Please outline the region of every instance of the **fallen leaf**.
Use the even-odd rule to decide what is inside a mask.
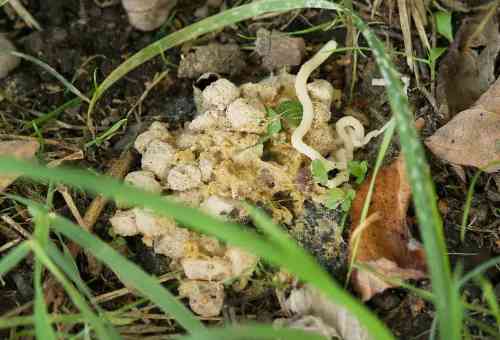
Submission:
[[[327,336],[332,337],[336,333],[340,336],[342,340],[370,340],[372,338],[356,317],[351,314],[344,308],[332,302],[317,290],[310,286],[306,286],[299,289],[294,289],[285,303],[286,308],[296,316],[290,319],[279,319],[275,320],[275,325],[300,328]]]
[[[500,77],[479,99],[470,109],[461,112],[445,125],[439,129],[430,137],[425,142],[428,148],[438,157],[454,164],[484,168],[495,161],[500,160]],[[499,170],[500,166],[496,165],[484,169],[488,172],[493,172]]]
[[[410,200],[411,191],[404,172],[404,163],[401,156],[391,164],[381,169],[376,179],[370,207],[368,211],[369,218],[365,221],[364,226],[360,226],[361,215],[365,199],[367,195],[371,179],[367,179],[360,187],[353,202],[351,213],[352,225],[354,226],[349,245],[350,258],[355,255],[357,263],[369,266],[379,274],[385,277],[403,279],[419,279],[424,277],[426,272],[424,251],[419,242],[411,237],[406,220],[406,216]],[[352,282],[355,289],[361,296],[363,301],[369,300],[372,296],[394,285],[382,281],[378,276],[371,272],[362,270],[353,270]],[[353,255],[355,241],[359,237],[358,251]],[[356,232],[359,227],[361,232]]]
[[[446,122],[459,112],[470,107],[488,88],[495,80],[494,74],[496,57],[500,51],[500,36],[498,32],[499,24],[494,14],[490,18],[488,13],[483,12],[464,21],[457,34],[456,40],[450,46],[447,53],[440,63],[437,80],[436,97],[439,110]]]
[[[0,142],[0,156],[5,156],[14,157],[20,159],[29,159],[33,158],[39,147],[39,143],[35,141],[27,141],[17,140],[15,141],[6,141]],[[17,179],[18,175],[9,174],[11,175],[0,175],[0,192],[2,192],[13,182]]]

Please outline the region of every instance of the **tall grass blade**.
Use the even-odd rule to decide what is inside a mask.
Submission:
[[[1,276],[8,272],[13,268],[20,262],[29,254],[30,250],[29,244],[27,242],[23,242],[17,246],[1,259],[0,260],[0,276]]]
[[[212,328],[198,335],[192,335],[181,337],[180,340],[250,340],[263,340],[276,339],[299,340],[326,340],[327,338],[316,333],[311,332],[307,332],[303,330],[296,329],[276,328],[272,326],[262,325],[241,325],[222,328]]]
[[[86,96],[71,83],[67,80],[59,73],[52,67],[44,62],[32,56],[16,51],[3,51],[0,53],[10,53],[10,54],[26,60],[31,62],[42,68],[54,77],[59,81],[71,92],[77,96],[81,99],[86,102],[90,102],[90,99]]]
[[[479,276],[489,269],[489,268],[500,265],[500,257],[495,257],[484,262],[479,265],[472,270],[467,273],[459,280],[457,284],[461,288],[469,281]]]
[[[43,290],[42,283],[42,271],[43,267],[38,259],[36,259],[34,271],[35,294],[34,303],[34,314],[35,330],[37,339],[57,340],[54,330],[51,325],[47,312],[47,308],[45,303]]]
[[[37,339],[56,340],[56,336],[48,317],[46,304],[44,298],[44,294],[42,285],[43,275],[43,267],[39,259],[36,256],[35,260],[34,271],[34,288],[35,292],[34,305],[34,309],[35,331]],[[34,216],[35,226],[34,237],[41,246],[41,247],[45,248],[47,244],[49,235],[49,228],[47,216],[46,214],[42,214],[36,209],[29,207],[30,213]]]
[[[144,272],[134,264],[123,257],[112,248],[105,243],[81,228],[62,218],[58,217],[53,217],[53,228],[74,241],[89,251],[98,259],[104,263],[118,275],[122,280],[126,280],[126,284],[132,286],[145,296],[155,303],[167,313],[171,314],[188,332],[195,333],[204,329],[200,321],[167,290],[160,285],[154,278]]]
[[[80,310],[86,319],[94,328],[97,335],[100,339],[119,339],[120,337],[113,328],[108,328],[98,316],[94,314],[92,310],[79,292],[67,279],[64,275],[48,256],[40,244],[36,240],[28,241],[31,248],[37,258],[54,276],[61,284],[68,295],[77,308]]]
[[[246,249],[277,265],[283,266],[302,280],[309,282],[320,290],[331,300],[343,305],[362,322],[375,339],[393,339],[392,335],[383,324],[365,307],[340,287],[315,261],[313,257],[308,254],[301,248],[295,245],[293,251],[287,251],[275,246],[275,242],[270,242],[256,233],[236,224],[226,222],[166,198],[142,191],[123,184],[114,179],[91,174],[85,171],[57,168],[49,169],[42,166],[10,158],[0,158],[0,173],[13,173],[23,174],[40,181],[55,180],[116,199],[127,204],[146,207],[159,214],[173,217],[183,225],[203,233],[213,235],[236,246]],[[123,278],[134,276],[142,281],[134,284],[143,284],[152,280],[135,266],[119,255],[105,243],[66,220],[59,217],[53,217],[52,228],[86,248],[91,249],[94,256],[105,263],[118,273]],[[152,296],[145,287],[139,286],[141,292],[149,298],[153,297],[154,302],[159,303],[158,296],[162,296],[161,292],[154,290],[158,295]]]
[[[387,84],[387,91],[390,105],[395,117],[403,154],[405,158],[406,170],[412,190],[414,204],[426,253],[428,266],[430,271],[433,291],[436,298],[436,307],[439,319],[440,336],[444,339],[459,339],[461,335],[463,314],[457,289],[450,289],[453,285],[450,265],[447,252],[441,217],[438,210],[435,191],[428,164],[425,156],[425,152],[413,123],[414,119],[409,107],[408,99],[404,94],[399,74],[394,67],[386,52],[382,43],[360,18],[353,15],[355,24],[361,32],[372,49],[381,72]]]

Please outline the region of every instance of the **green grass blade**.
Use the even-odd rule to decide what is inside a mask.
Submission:
[[[54,77],[59,81],[71,92],[77,96],[81,99],[86,102],[90,102],[90,99],[86,96],[52,67],[44,62],[32,56],[16,51],[8,51],[10,54],[26,60],[31,62],[42,68]],[[1,52],[4,53],[4,51]]]
[[[88,117],[90,118],[96,103],[106,90],[132,70],[168,49],[194,39],[204,34],[217,30],[244,20],[252,18],[268,12],[281,12],[303,8],[320,8],[334,10],[340,10],[339,6],[331,2],[322,0],[266,0],[264,1],[257,1],[252,3],[227,10],[219,14],[209,17],[165,37],[149,45],[129,58],[111,73],[99,86],[94,93],[88,109]]]
[[[96,333],[100,339],[118,339],[120,338],[114,329],[106,327],[102,320],[96,315],[93,312],[85,300],[78,291],[51,260],[42,247],[36,240],[30,240],[29,244],[35,255],[40,261],[54,276],[61,284],[68,295],[77,308],[81,311],[85,318],[94,328]]]
[[[500,328],[500,308],[499,304],[497,300],[498,299],[495,293],[495,289],[489,281],[480,276],[478,280],[482,288],[483,296],[487,303],[490,308],[491,314],[496,318],[497,328]]]
[[[396,119],[397,128],[400,138],[402,152],[405,158],[406,169],[413,195],[413,200],[426,252],[428,266],[430,271],[433,291],[436,297],[436,307],[439,319],[440,336],[444,339],[459,339],[461,335],[463,314],[461,308],[460,298],[457,289],[449,289],[453,285],[450,265],[448,257],[441,218],[437,206],[437,199],[428,164],[425,156],[425,152],[413,123],[414,119],[409,106],[408,100],[404,93],[399,74],[394,67],[386,52],[382,43],[360,18],[353,16],[355,24],[363,35],[372,49],[377,61],[380,71],[388,85],[387,89],[390,105]]]
[[[482,274],[491,267],[500,265],[500,257],[496,257],[484,262],[467,273],[459,280],[457,284],[461,288],[469,281]]]
[[[364,202],[359,223],[363,224],[367,216],[373,194],[376,179],[379,171],[381,167],[386,154],[395,131],[395,121],[392,117],[388,126],[384,133],[382,142],[378,152],[376,161],[370,183],[368,191]],[[345,286],[347,286],[350,280],[351,275],[354,268],[355,261],[359,247],[359,243],[362,237],[357,237],[354,243],[353,250],[347,273]]]
[[[8,3],[10,0],[0,0],[0,7],[1,7]]]
[[[181,337],[180,340],[249,340],[263,340],[276,339],[299,340],[326,340],[327,338],[316,333],[308,332],[298,329],[277,328],[272,326],[260,325],[243,325],[239,326],[235,326],[222,328],[212,328],[198,335],[192,335]]]
[[[98,259],[104,263],[120,276],[121,280],[127,280],[126,284],[132,286],[155,303],[167,313],[171,314],[185,329],[192,333],[196,333],[204,328],[200,321],[169,292],[158,283],[154,278],[147,274],[134,264],[126,259],[105,243],[81,228],[59,217],[53,218],[53,228],[74,241],[89,251]]]
[[[56,336],[48,318],[47,309],[44,298],[44,294],[42,285],[43,275],[43,267],[38,257],[35,258],[34,273],[34,288],[35,292],[34,305],[34,310],[35,330],[37,339],[42,339],[55,340]],[[33,235],[42,248],[46,248],[49,236],[49,225],[47,215],[42,213],[34,206],[29,206],[30,213],[34,218],[35,228],[34,235]]]
[[[360,320],[374,337],[374,339],[393,339],[392,335],[383,324],[370,311],[344,290],[316,263],[313,257],[308,254],[301,248],[295,245],[293,251],[285,251],[256,233],[236,224],[223,221],[169,199],[145,192],[121,183],[115,179],[94,175],[87,171],[58,168],[49,169],[42,166],[10,158],[0,158],[0,173],[13,173],[23,174],[40,181],[57,181],[70,185],[75,185],[83,189],[109,197],[128,204],[141,206],[151,209],[159,214],[173,217],[183,225],[197,231],[215,236],[234,245],[250,251],[274,264],[282,266],[301,279],[310,283],[321,291],[331,300],[343,305]],[[53,217],[52,228],[86,248],[92,249],[93,255],[108,265],[112,265],[114,270],[126,277],[133,271],[137,274],[138,268],[120,256],[113,258],[116,263],[109,263],[109,259],[117,253],[103,242],[70,222],[58,217]],[[142,294],[149,293],[143,289]],[[147,281],[147,277],[139,283]],[[159,303],[157,297],[153,301]]]
[[[56,336],[50,322],[47,312],[47,308],[45,303],[43,290],[42,283],[42,274],[43,268],[39,260],[37,258],[35,261],[34,276],[35,294],[34,301],[34,314],[35,330],[37,339],[56,340]]]
[[[33,128],[33,126],[38,126],[39,128],[45,124],[49,121],[56,118],[65,111],[70,108],[76,107],[81,104],[81,98],[77,97],[70,100],[58,107],[44,115],[35,119],[25,123],[24,128]]]
[[[27,256],[30,251],[29,245],[25,241],[17,246],[1,259],[0,260],[0,276],[1,276],[8,272],[13,268]]]

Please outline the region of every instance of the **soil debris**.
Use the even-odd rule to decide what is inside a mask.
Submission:
[[[15,47],[10,41],[4,34],[0,34],[0,79],[4,78],[20,64],[20,59],[17,57],[7,52],[10,50],[15,51]]]
[[[255,50],[262,58],[262,65],[271,71],[287,66],[295,66],[300,65],[305,54],[305,43],[303,38],[291,37],[279,31],[270,31],[262,28],[257,31],[257,38],[255,42]]]
[[[333,303],[314,288],[310,286],[294,289],[285,303],[286,308],[296,316],[290,319],[277,319],[274,325],[301,328],[305,330],[314,331],[331,339],[339,338],[343,340],[368,340],[372,339],[366,330],[357,319],[344,308]]]
[[[178,73],[178,78],[196,78],[206,73],[215,73],[227,75],[235,75],[240,73],[246,66],[242,52],[237,44],[227,44],[211,43],[207,45],[194,47],[184,55],[179,64]]]
[[[482,12],[463,22],[457,34],[455,41],[451,44],[447,53],[440,64],[437,80],[436,97],[439,111],[446,122],[459,112],[468,108],[484,93],[495,80],[495,64],[500,48],[499,24],[496,15],[489,16]]]
[[[395,277],[402,279],[419,279],[424,277],[426,272],[424,251],[420,243],[411,237],[406,218],[411,195],[409,183],[407,181],[404,170],[404,163],[401,157],[391,164],[381,169],[376,179],[370,207],[368,211],[368,217],[361,226],[360,223],[363,206],[370,186],[371,177],[366,179],[359,189],[353,202],[351,213],[353,231],[351,235],[349,249],[351,258],[355,255],[356,262],[370,267],[378,274],[388,278]],[[355,290],[360,294],[363,302],[388,288],[393,287],[391,283],[386,282],[373,273],[366,270],[353,270],[352,281]],[[355,253],[356,244],[359,244]]]
[[[39,148],[40,144],[36,141],[31,140],[27,141],[19,140],[14,141],[4,141],[0,142],[0,156],[8,156],[17,158],[22,159],[32,159],[35,155]],[[11,184],[16,180],[18,176],[14,175],[0,175],[0,192],[2,192]]]
[[[500,77],[479,99],[472,107],[459,113],[449,122],[438,130],[430,137],[425,142],[428,148],[438,157],[453,164],[478,167],[484,169],[489,172],[493,172],[500,169],[500,165],[496,165],[490,166],[492,162],[499,161],[500,155]]]

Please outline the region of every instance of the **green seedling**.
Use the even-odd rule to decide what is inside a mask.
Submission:
[[[85,144],[86,149],[94,145],[100,146],[103,143],[113,137],[122,126],[128,121],[125,117],[124,119],[122,119],[117,122],[106,131],[101,134],[91,141]]]
[[[348,162],[348,168],[349,174],[355,177],[356,179],[356,184],[360,184],[365,180],[368,169],[368,165],[367,161],[354,161],[354,160]]]
[[[436,25],[438,33],[447,38],[451,43],[453,40],[452,16],[451,12],[445,11],[439,11],[435,13],[435,15]]]

